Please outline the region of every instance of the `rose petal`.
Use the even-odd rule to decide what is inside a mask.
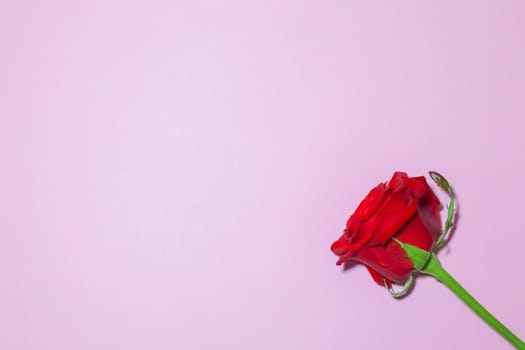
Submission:
[[[408,279],[414,268],[413,263],[407,258],[404,250],[395,242],[392,241],[385,246],[367,247],[356,253],[353,259],[363,263],[377,271],[381,275],[390,280],[396,283],[403,284]]]
[[[376,271],[374,269],[367,265],[365,265],[371,276],[376,283],[382,286],[386,283],[389,288],[391,285],[391,281],[382,276]]]
[[[331,249],[335,254],[340,256],[348,252],[349,248],[349,244],[345,240],[341,239],[337,241],[336,241],[331,245]]]
[[[387,188],[392,191],[395,192],[403,190],[407,187],[406,183],[409,178],[406,172],[395,172],[392,177],[390,181],[388,183]]]
[[[431,247],[434,241],[423,222],[418,216],[414,216],[403,228],[395,237],[404,243],[409,244],[428,251]]]
[[[384,220],[380,227],[386,227],[385,231],[381,233],[379,230],[374,238],[374,242],[378,242],[380,244],[384,244],[396,234],[415,214],[417,212],[418,200],[413,199],[408,207],[401,211],[393,212],[399,215],[393,222],[385,222]]]

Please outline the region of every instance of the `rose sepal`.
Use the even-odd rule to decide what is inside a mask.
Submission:
[[[407,256],[412,262],[416,271],[420,271],[424,269],[428,262],[431,256],[431,253],[427,251],[412,245],[404,243],[395,238],[391,238],[402,247],[407,255]]]
[[[429,174],[432,180],[443,190],[449,195],[449,203],[447,207],[447,215],[444,229],[442,233],[434,244],[435,249],[441,249],[445,245],[449,231],[450,231],[454,224],[454,217],[456,209],[455,202],[455,195],[453,190],[451,186],[444,176],[435,171],[429,171]]]

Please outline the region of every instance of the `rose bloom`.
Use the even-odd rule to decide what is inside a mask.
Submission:
[[[347,221],[346,227],[341,237],[331,245],[331,249],[339,258],[336,265],[352,260],[365,264],[372,277],[378,284],[390,286],[392,282],[402,284],[409,278],[414,269],[413,263],[406,255],[402,247],[392,239],[394,237],[400,241],[420,248],[429,251],[441,233],[441,222],[439,212],[441,208],[440,202],[429,186],[424,177],[409,177],[403,172],[395,172],[391,180],[387,183],[381,183],[370,191]]]

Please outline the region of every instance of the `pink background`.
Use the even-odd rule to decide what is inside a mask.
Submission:
[[[0,7],[0,163],[0,348],[12,350],[45,349],[401,349],[508,349],[512,348],[465,307],[451,292],[430,278],[418,278],[414,292],[401,302],[392,299],[361,266],[342,272],[328,246],[340,235],[347,217],[370,188],[400,169],[419,176],[431,169],[444,173],[455,187],[461,207],[458,227],[448,248],[440,253],[442,264],[490,310],[521,337],[525,337],[525,280],[523,211],[525,156],[524,118],[525,110],[525,4],[521,1],[276,1],[4,1]]]

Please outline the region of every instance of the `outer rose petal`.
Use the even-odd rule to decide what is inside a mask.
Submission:
[[[426,194],[428,186],[424,177],[420,176],[421,177],[416,177],[410,178],[407,182],[408,185],[411,193],[414,197],[419,198],[423,197]]]
[[[417,209],[418,201],[414,199],[407,207],[397,211],[397,212],[391,211],[396,216],[394,220],[388,221],[384,221],[381,226],[378,230],[374,240],[380,244],[384,244],[396,234],[416,213]],[[389,217],[385,213],[385,218]]]
[[[395,172],[390,180],[387,185],[387,188],[390,189],[395,192],[402,190],[404,190],[407,186],[407,180],[409,179],[408,175],[404,172]]]
[[[346,254],[349,250],[349,245],[344,238],[345,237],[341,237],[341,238],[332,244],[331,249],[336,255],[342,255]]]
[[[414,269],[412,261],[407,258],[405,252],[398,244],[392,241],[385,246],[368,247],[358,252],[354,257],[354,259],[367,265],[376,270],[379,274],[396,283],[402,284],[407,280]]]
[[[386,283],[387,286],[390,287],[392,282],[382,276],[376,271],[372,268],[370,266],[366,265],[366,267],[374,281],[377,283],[382,286]]]
[[[419,248],[429,251],[434,241],[422,221],[418,216],[414,216],[403,228],[396,237],[398,239],[404,243],[410,244]]]
[[[426,194],[420,201],[420,205],[418,211],[418,216],[420,217],[427,228],[429,233],[434,241],[436,241],[441,233],[442,228],[441,223],[441,218],[439,213],[441,208],[441,204],[438,199],[428,185],[427,186],[428,189]]]
[[[341,265],[344,262],[349,259],[359,250],[369,242],[372,237],[372,233],[368,231],[364,231],[364,234],[359,236],[354,236],[349,238],[346,232],[336,241],[332,244],[331,249],[334,253],[340,257],[336,263],[337,265]]]
[[[374,214],[377,209],[383,201],[385,196],[384,188],[384,184],[380,184],[372,189],[368,194],[361,202],[358,206],[354,213],[349,218],[346,225],[347,229],[347,233],[350,234],[357,229],[354,225],[359,225],[360,222],[368,220],[372,214]]]

